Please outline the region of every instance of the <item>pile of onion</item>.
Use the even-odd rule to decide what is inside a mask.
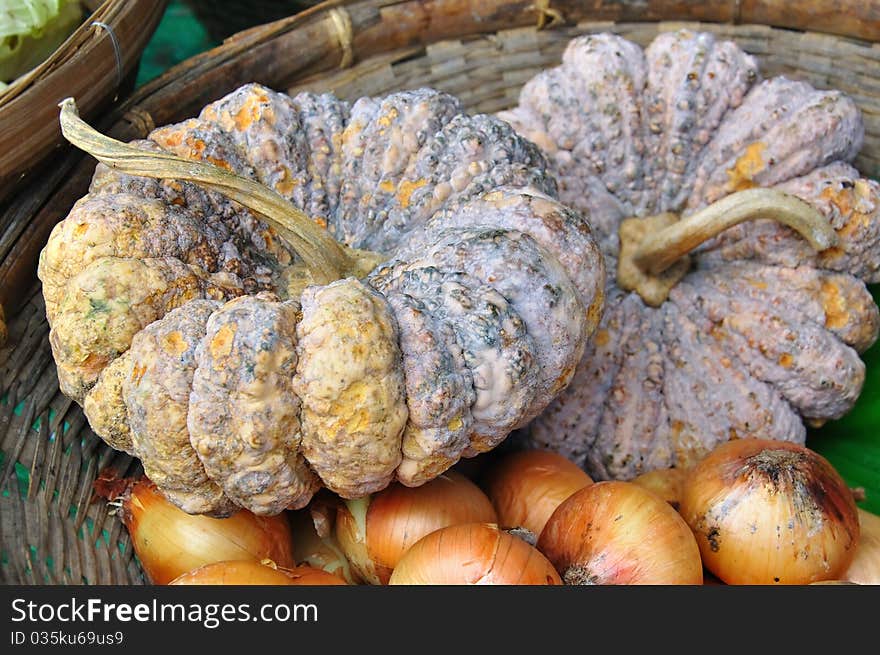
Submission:
[[[456,471],[448,472],[418,487],[411,488],[398,484],[394,484],[371,496],[344,502],[337,511],[335,533],[340,548],[361,580],[371,584],[387,584],[399,560],[409,548],[425,535],[444,527],[473,522],[497,523],[496,512],[483,491],[473,482]]]
[[[857,508],[852,492],[827,460],[803,445],[752,438],[724,442],[689,469],[656,470],[629,481],[593,482],[577,465],[550,451],[523,451],[505,455],[487,469],[480,486],[454,469],[415,489],[396,484],[365,498],[344,501],[329,493],[317,496],[307,509],[264,518],[243,509],[225,520],[187,514],[166,500],[148,479],[113,481],[115,498],[144,572],[152,583],[182,585],[343,585],[360,583],[402,585],[461,584],[531,585],[580,584],[880,584],[880,517]]]

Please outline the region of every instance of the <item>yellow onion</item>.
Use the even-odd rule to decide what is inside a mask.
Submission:
[[[655,469],[636,477],[630,481],[656,494],[666,501],[677,510],[679,506],[685,477],[685,470],[678,468]]]
[[[448,472],[418,487],[410,487],[394,484],[371,496],[346,502],[339,507],[336,519],[336,536],[340,547],[358,576],[365,582],[372,584],[387,584],[393,570],[404,553],[422,537],[440,528],[463,523],[497,521],[495,510],[488,498],[476,484],[454,470]]]
[[[497,512],[499,525],[509,528],[518,527],[527,529],[535,535],[539,535],[547,520],[560,503],[573,493],[592,483],[592,479],[578,466],[563,456],[553,452],[541,450],[529,450],[507,454],[489,470],[485,478],[484,487]]]
[[[338,586],[343,585],[348,585],[347,581],[340,577],[324,570],[305,565],[301,565],[294,568],[280,568],[278,569],[288,577],[293,585],[319,585],[323,586],[330,585]]]
[[[792,443],[749,438],[725,442],[710,453],[690,470],[685,481],[680,510],[696,536],[705,567],[727,584],[803,584],[840,578],[850,565],[859,539],[859,524],[857,510],[852,494],[842,478],[825,458],[804,446]]]
[[[166,584],[180,575],[208,563],[229,560],[261,560],[267,557],[281,566],[294,566],[290,528],[285,514],[263,518],[243,509],[228,518],[213,518],[202,515],[190,515],[170,503],[149,479],[143,478],[131,486],[130,490],[121,496],[121,518],[131,537],[133,548],[144,571],[151,582],[158,585]]]
[[[291,585],[296,584],[292,578],[276,568],[254,560],[234,560],[214,562],[206,564],[184,573],[170,581],[168,585]]]
[[[868,585],[880,585],[880,516],[874,514],[858,508],[858,513],[860,528],[860,535],[853,561],[843,575],[843,579],[854,583]]]
[[[212,562],[180,575],[168,584],[173,585],[297,585],[304,586],[347,585],[344,580],[325,571],[306,566],[290,568],[279,567],[269,559],[260,562],[253,560],[240,560]]]
[[[656,495],[631,482],[605,481],[587,486],[566,499],[552,514],[538,540],[537,547],[551,561],[567,584],[641,584],[666,585],[677,584],[698,585],[703,583],[702,566],[699,550],[693,535],[685,522],[671,506]]]
[[[328,572],[343,579],[349,584],[356,584],[358,580],[332,531],[324,536],[319,535],[316,527],[315,520],[310,511],[304,509],[289,513],[293,539],[293,557],[298,565],[305,565]]]
[[[561,585],[558,573],[544,555],[525,541],[499,528],[496,524],[482,523],[470,523],[450,526],[434,531],[417,541],[402,557],[392,573],[389,585]]]

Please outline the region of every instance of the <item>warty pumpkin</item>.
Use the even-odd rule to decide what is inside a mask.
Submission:
[[[878,310],[865,284],[880,281],[880,185],[852,167],[865,133],[855,102],[838,91],[818,91],[805,82],[779,77],[761,80],[756,60],[733,43],[706,33],[681,30],[660,35],[645,49],[612,33],[578,37],[568,44],[559,66],[541,72],[523,86],[517,107],[497,114],[542,148],[559,183],[559,199],[584,212],[596,231],[609,270],[605,314],[571,384],[524,432],[527,444],[561,452],[598,479],[629,479],[652,469],[689,466],[723,440],[756,436],[804,443],[807,423],[817,425],[847,413],[859,395],[866,373],[859,355],[878,338]]]
[[[62,103],[61,123],[66,138],[101,159],[88,192],[53,231],[38,264],[61,390],[81,404],[93,430],[111,445],[139,457],[148,476],[170,500],[187,512],[226,516],[240,506],[263,515],[304,506],[321,485],[349,499],[377,491],[396,479],[411,487],[433,479],[460,459],[494,448],[513,430],[530,422],[569,381],[601,314],[605,272],[598,246],[582,215],[555,200],[556,186],[538,149],[494,116],[465,114],[456,98],[427,88],[347,103],[333,96],[302,93],[293,98],[252,83],[205,107],[197,118],[153,130],[148,140],[125,145],[96,133],[78,119],[72,100]]]

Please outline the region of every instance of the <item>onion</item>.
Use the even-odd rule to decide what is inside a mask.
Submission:
[[[677,510],[679,507],[686,471],[680,468],[655,469],[636,477],[630,481],[656,494]]]
[[[603,481],[586,487],[570,496],[552,514],[538,540],[537,547],[554,564],[566,584],[679,584],[700,585],[703,580],[699,549],[687,524],[670,505],[654,494],[633,483],[618,481]]]
[[[853,561],[843,575],[843,579],[859,584],[874,585],[880,585],[880,517],[862,509],[858,509],[858,513],[860,528],[860,535]]]
[[[304,565],[300,565],[292,569],[280,568],[278,569],[288,577],[293,585],[320,585],[324,586],[329,585],[348,585],[348,582],[342,578],[327,571]]]
[[[304,509],[289,513],[293,537],[293,553],[294,559],[298,565],[305,565],[328,572],[344,580],[349,584],[356,584],[358,580],[332,531],[325,536],[320,536],[316,528],[315,521],[310,511]]]
[[[235,560],[215,562],[204,565],[179,576],[168,584],[173,585],[333,585],[347,585],[343,579],[324,571],[306,566],[295,567],[291,569],[278,567],[270,560],[257,561],[253,560]]]
[[[170,581],[168,585],[291,585],[295,584],[294,580],[284,572],[255,560],[234,560],[214,562],[206,564],[184,573]]]
[[[521,539],[506,532],[494,524],[471,523],[446,527],[430,533],[415,543],[402,557],[392,573],[389,585],[561,585],[561,579],[551,563],[536,549]]]
[[[244,509],[227,518],[218,519],[200,515],[190,515],[170,503],[149,479],[143,478],[133,484],[128,492],[121,496],[121,518],[131,537],[133,548],[146,575],[153,584],[164,585],[184,573],[208,563],[229,560],[259,560],[269,558],[281,566],[291,567],[295,564],[292,553],[292,540],[288,522],[285,514],[269,517],[258,516]]]
[[[479,487],[461,474],[453,471],[448,472],[418,487],[411,488],[398,484],[394,484],[371,496],[355,500],[349,500],[339,507],[336,519],[336,536],[341,549],[359,577],[370,584],[387,584],[394,568],[404,553],[422,537],[437,529],[452,525],[475,522],[497,522],[496,513],[490,501]]]
[[[705,567],[727,584],[803,584],[840,578],[852,561],[860,535],[857,509],[851,492],[840,476],[826,459],[804,446],[792,443],[749,438],[722,443],[692,468],[685,481],[680,510],[696,536]]]
[[[484,487],[498,514],[498,522],[503,527],[522,527],[539,536],[547,520],[560,503],[572,494],[593,482],[591,478],[578,466],[560,454],[542,450],[527,450],[508,454],[491,468],[485,478]]]

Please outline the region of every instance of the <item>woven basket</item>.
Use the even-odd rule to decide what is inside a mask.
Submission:
[[[419,86],[432,86],[458,95],[470,111],[493,112],[514,104],[521,85],[542,68],[556,65],[568,40],[580,34],[612,30],[645,46],[659,32],[686,26],[734,40],[759,59],[763,73],[803,79],[820,88],[838,88],[850,95],[865,113],[866,143],[856,163],[864,175],[880,178],[880,45],[880,1],[836,0],[833,12],[823,11],[821,0],[732,0],[728,3],[675,0],[553,1],[463,0],[361,0],[322,4],[297,15],[239,33],[214,50],[192,58],[134,94],[107,116],[101,127],[123,141],[143,137],[152,127],[194,116],[204,105],[252,80],[288,92],[329,90],[347,99]],[[91,503],[93,481],[98,471],[109,466],[122,475],[138,467],[130,457],[106,447],[90,430],[79,407],[60,394],[47,338],[48,328],[39,287],[33,284],[17,288],[19,300],[9,318],[10,339],[0,358],[0,447],[4,454],[0,503],[0,580],[27,584],[140,583],[144,581],[126,532],[104,502]],[[86,191],[95,160],[81,159],[45,190],[48,200],[29,216],[33,224],[51,228]],[[32,277],[37,255],[20,264]],[[17,201],[18,207],[29,207],[30,197],[26,192]]]
[[[49,191],[62,179],[66,168],[58,165],[60,159],[73,157],[77,161],[82,157],[62,139],[57,118],[57,102],[65,97],[74,95],[82,105],[84,114],[97,118],[114,100],[131,92],[142,52],[163,15],[168,0],[80,0],[83,22],[51,55],[0,93],[0,344],[2,340],[3,310],[15,310],[10,304],[17,290],[30,283],[30,276],[14,277],[30,268],[29,263],[42,246],[48,233],[30,223],[37,206],[50,199]],[[28,204],[20,205],[12,195],[28,187],[33,187],[27,192]],[[17,261],[27,262],[18,267]]]
[[[183,0],[191,8],[212,39],[217,42],[221,41],[234,33],[265,23],[281,19],[318,4],[317,0]]]

